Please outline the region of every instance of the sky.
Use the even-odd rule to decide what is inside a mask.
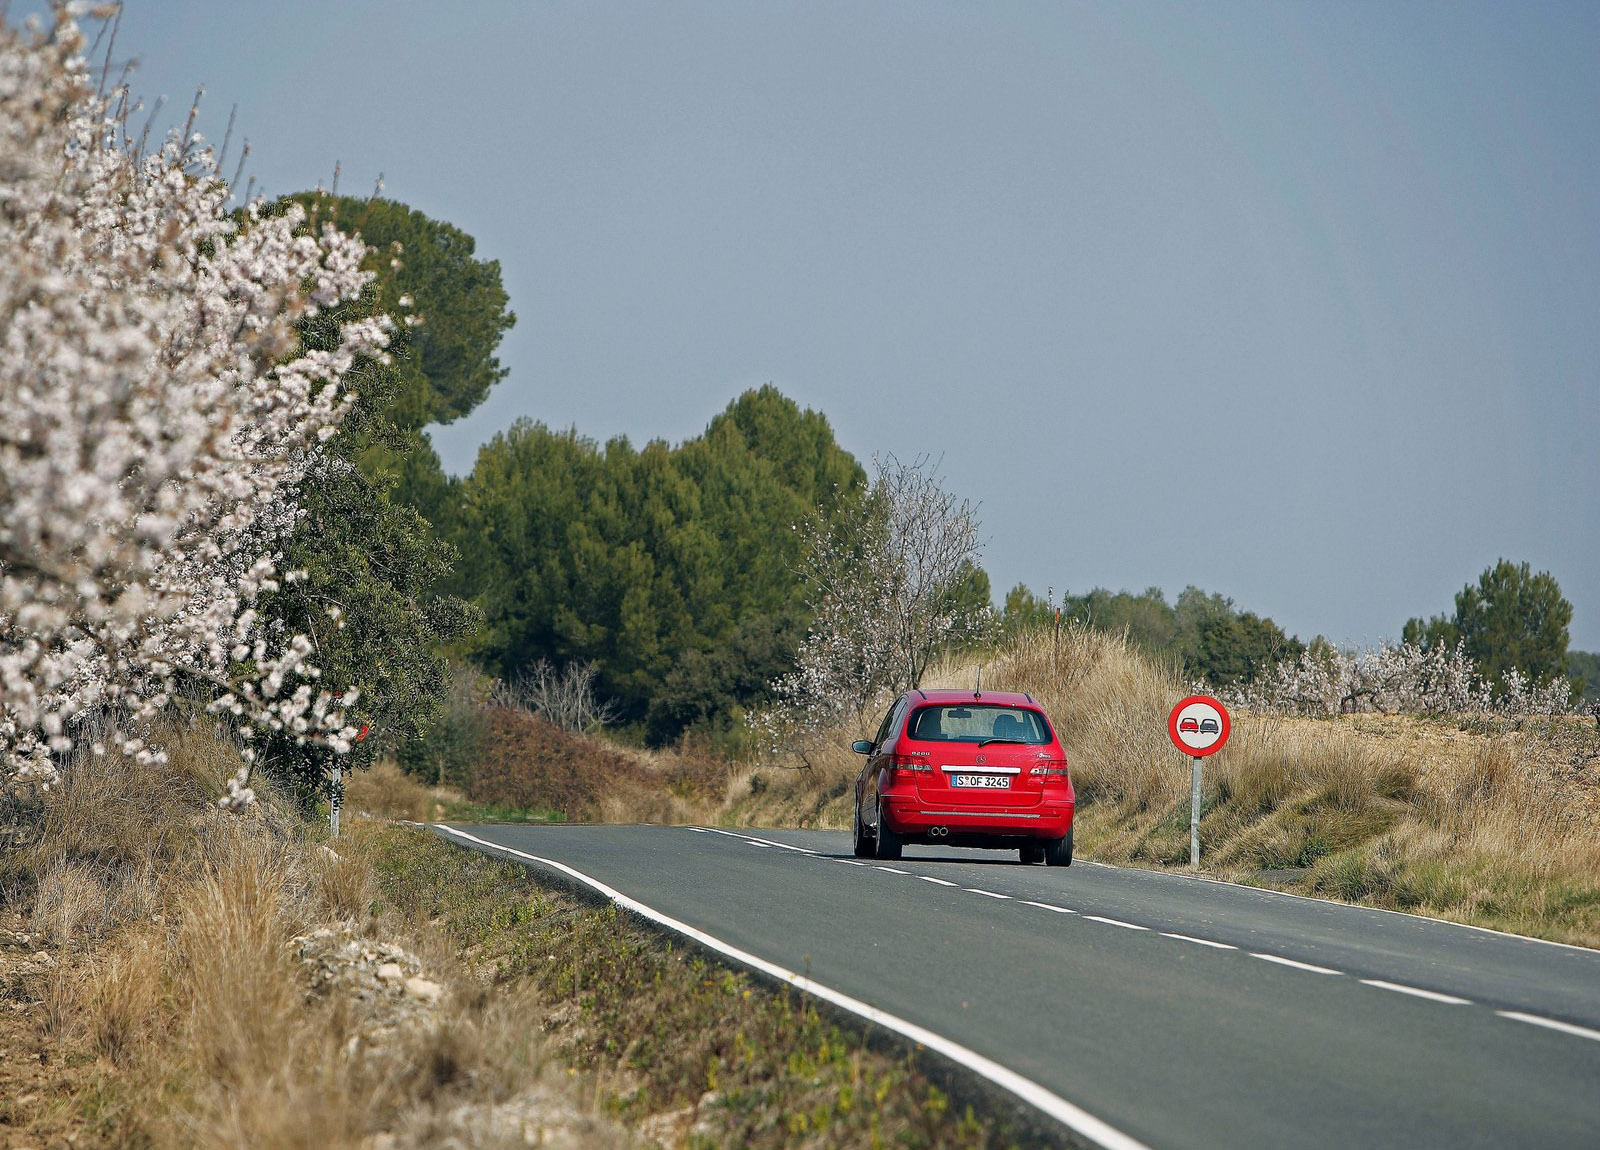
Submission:
[[[694,3],[129,0],[114,55],[139,60],[133,88],[173,123],[204,82],[201,129],[219,141],[233,106],[258,186],[273,195],[328,184],[338,163],[344,193],[365,194],[383,174],[385,194],[466,230],[501,268],[518,321],[499,350],[509,375],[473,415],[432,433],[448,471],[470,472],[478,446],[522,416],[605,441],[692,438],[741,391],[767,383],[824,414],[851,453],[938,459],[948,488],[978,505],[995,592],[1204,587],[1299,634],[1365,644],[1397,637],[1406,618],[1452,611],[1454,593],[1503,556],[1552,573],[1573,605],[1572,647],[1600,651],[1600,25],[1600,5],[1585,2],[1045,3]]]

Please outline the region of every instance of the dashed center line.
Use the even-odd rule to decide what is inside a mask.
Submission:
[[[1263,953],[1251,952],[1251,957],[1282,965],[1315,973],[1334,975],[1343,975],[1342,971],[1273,955]]]
[[[1572,1024],[1515,1011],[1497,1011],[1498,1016],[1546,1028],[1577,1037],[1600,1041],[1600,1031]]]
[[[1230,944],[1220,942],[1177,933],[1160,932],[1166,937],[1217,949],[1236,950],[1239,948]]]
[[[1471,1005],[1470,1000],[1442,993],[1376,979],[1361,979],[1363,984],[1378,988],[1446,1004]]]
[[[950,880],[857,860],[837,857],[783,843],[716,828],[687,827],[697,833],[713,833],[739,839],[752,846],[770,846],[800,854],[859,867],[867,867],[888,873],[917,878],[939,886],[955,888],[958,884]],[[1496,1010],[1498,1016],[1600,1043],[1600,1030],[1517,1011]],[[1472,1000],[1444,993],[1378,979],[1359,979],[1363,985],[1448,1005],[1473,1005]],[[1059,914],[1081,914],[1084,919],[1137,931],[1150,931],[1148,927],[1105,916],[1086,914],[1063,906],[1030,900],[1016,899],[1023,904]],[[1311,973],[1342,976],[1345,972],[1336,969],[1262,952],[1248,952],[1250,957]],[[1235,945],[1174,932],[1159,931],[1163,937],[1221,950],[1239,950]],[[1014,900],[1013,896],[979,888],[959,887],[963,891],[1001,900]]]

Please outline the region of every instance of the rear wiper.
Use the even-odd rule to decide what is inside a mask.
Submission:
[[[1027,740],[1014,738],[994,737],[979,740],[978,746],[985,746],[991,743],[1000,742],[1014,744],[1025,744]]]

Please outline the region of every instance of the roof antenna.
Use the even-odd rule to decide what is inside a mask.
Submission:
[[[982,665],[979,663],[977,670],[977,685],[974,692],[974,699],[981,698],[981,687]]]

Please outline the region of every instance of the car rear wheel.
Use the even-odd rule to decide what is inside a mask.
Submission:
[[[1021,862],[1025,864],[1037,864],[1045,861],[1045,846],[1039,841],[1030,841],[1023,844],[1020,848],[1020,854]]]
[[[1063,838],[1055,840],[1047,840],[1044,844],[1044,861],[1049,866],[1070,866],[1073,858],[1073,830],[1069,827],[1067,833]]]
[[[868,834],[862,821],[859,807],[857,807],[854,822],[854,857],[859,858],[872,858],[875,854],[875,843],[873,837]]]
[[[876,857],[881,860],[897,860],[902,857],[903,839],[889,827],[883,808],[880,803],[878,814],[876,837]]]

